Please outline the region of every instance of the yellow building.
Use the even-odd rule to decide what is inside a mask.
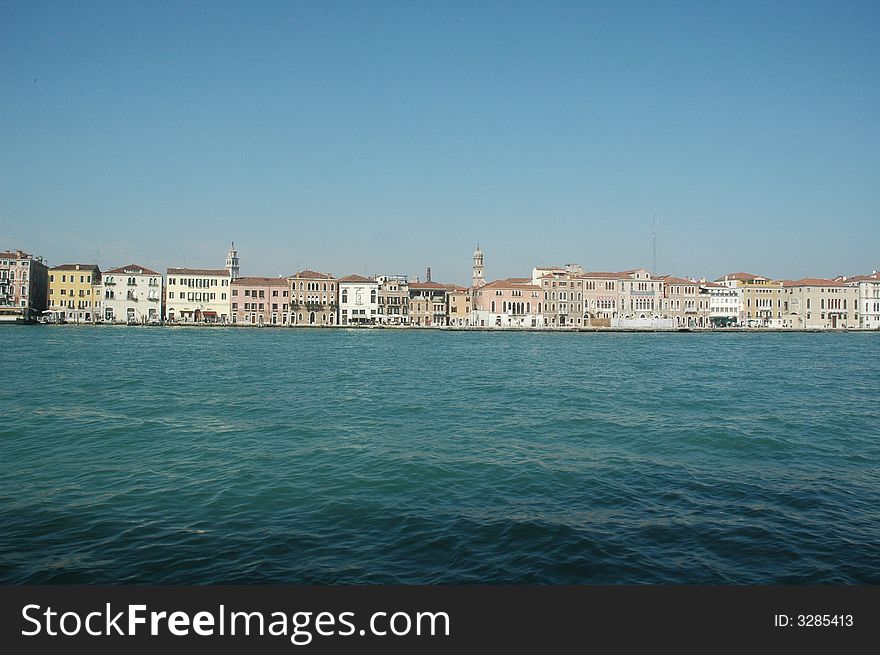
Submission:
[[[466,288],[453,285],[447,285],[448,325],[455,326],[467,326],[472,324],[471,317],[471,291]]]
[[[48,295],[49,312],[53,312],[58,320],[75,323],[90,323],[96,320],[97,297],[95,287],[99,286],[101,281],[101,273],[99,267],[94,264],[66,264],[49,268]]]

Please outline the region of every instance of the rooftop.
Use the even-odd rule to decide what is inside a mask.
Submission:
[[[345,276],[337,280],[341,283],[377,283],[375,279],[354,274],[352,275]]]
[[[798,280],[787,280],[782,282],[783,286],[788,287],[801,287],[805,286],[820,287],[838,287],[845,286],[843,282],[836,281],[828,279],[816,278],[805,278]]]
[[[287,287],[289,283],[288,279],[283,277],[240,277],[232,281],[232,286],[282,286]]]
[[[101,272],[99,268],[96,264],[64,264],[56,266],[50,268],[50,270],[89,270]]]
[[[299,279],[314,279],[331,280],[335,279],[331,274],[318,272],[311,270],[306,269],[294,274],[292,277]]]
[[[756,275],[744,272],[734,272],[721,277],[716,279],[716,281],[733,280],[748,281],[752,281],[758,279],[770,279],[763,276]]]
[[[105,271],[105,274],[123,274],[130,273],[134,274],[157,275],[162,275],[160,273],[139,265],[132,264],[126,266],[112,269]]]
[[[167,268],[167,275],[192,275],[215,276],[220,276],[229,277],[229,272],[225,269],[201,269],[179,268]]]

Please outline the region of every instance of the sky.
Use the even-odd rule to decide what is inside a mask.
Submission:
[[[657,274],[714,278],[735,270],[782,278],[867,273],[880,263],[880,2],[418,2],[0,2],[0,248],[20,248],[45,257],[50,264],[97,262],[103,269],[134,263],[164,271],[165,267],[222,267],[231,241],[236,241],[243,275],[286,275],[303,268],[345,274],[423,274],[431,265],[434,281],[469,283],[475,244],[484,251],[487,279],[529,275],[533,266],[578,263],[589,271],[652,267],[652,220],[657,219]]]

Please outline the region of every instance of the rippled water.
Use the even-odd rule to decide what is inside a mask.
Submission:
[[[0,416],[0,581],[20,583],[128,582],[177,583],[880,583],[880,334],[576,334],[350,330],[276,330],[36,326],[2,328]]]

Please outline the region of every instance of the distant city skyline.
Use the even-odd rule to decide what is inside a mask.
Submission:
[[[222,267],[230,241],[236,241],[244,275],[286,276],[306,267],[335,274],[408,274],[467,285],[473,248],[481,243],[488,280],[527,275],[533,266],[576,263],[588,270],[651,268],[651,220],[658,218],[657,273],[710,279],[741,270],[777,279],[862,274],[880,268],[880,45],[880,5],[873,3],[601,4],[265,3],[256,8],[235,3],[1,3],[0,12],[0,248],[26,250],[55,263],[98,263],[103,269],[135,263],[162,271],[173,266]]]

